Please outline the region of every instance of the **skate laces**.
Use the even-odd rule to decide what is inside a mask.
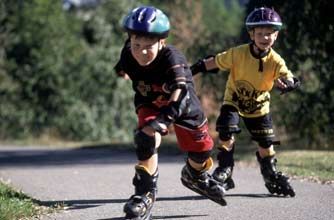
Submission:
[[[203,172],[205,173],[202,173],[200,178],[197,180],[199,180],[198,183],[199,187],[203,189],[207,188],[211,191],[208,192],[213,195],[214,195],[221,192],[222,190],[225,191],[223,187],[221,187],[221,185],[207,172]]]
[[[213,174],[214,178],[217,178],[220,182],[224,182],[229,178],[231,178],[232,174],[232,168],[230,167],[217,167]]]

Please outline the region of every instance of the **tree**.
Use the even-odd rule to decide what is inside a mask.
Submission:
[[[76,10],[68,12],[62,12],[61,1],[29,0],[31,1],[7,1],[1,3],[1,28],[0,36],[4,46],[1,51],[1,85],[0,98],[1,106],[0,110],[1,122],[0,133],[2,138],[14,137],[22,137],[28,135],[34,135],[38,136],[46,132],[50,131],[63,138],[78,140],[130,140],[134,117],[132,109],[130,84],[117,78],[113,71],[113,65],[117,60],[122,44],[123,35],[120,25],[121,20],[131,5],[117,1],[107,1],[105,5],[94,10]]]

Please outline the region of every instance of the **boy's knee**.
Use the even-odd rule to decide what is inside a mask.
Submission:
[[[222,148],[228,151],[231,151],[234,145],[235,141],[233,134],[233,133],[235,133],[228,130],[222,129],[217,132],[219,132],[219,136],[220,144],[218,147],[218,148]]]
[[[258,146],[264,149],[267,149],[271,147],[275,144],[277,144],[277,142],[272,140],[271,138],[253,138],[253,140],[255,140],[258,144]]]
[[[161,137],[159,133],[155,132],[155,136],[152,136],[148,135],[142,131],[140,130],[136,130],[135,133],[134,137],[134,141],[136,149],[136,153],[138,160],[139,160],[143,161],[148,159],[156,153],[157,153],[157,149],[160,145],[161,141]]]

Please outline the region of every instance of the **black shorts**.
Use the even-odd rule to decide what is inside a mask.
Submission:
[[[239,115],[238,111],[235,107],[228,105],[223,105],[221,108],[220,114],[217,120],[216,125],[216,130],[220,132],[233,133],[238,133],[242,130],[239,127],[240,118],[242,118],[246,127],[250,133],[253,140],[259,142],[261,146],[265,142],[271,143],[274,139],[275,136],[273,130],[273,123],[272,119],[271,114],[266,114],[266,115],[254,118],[246,118]]]

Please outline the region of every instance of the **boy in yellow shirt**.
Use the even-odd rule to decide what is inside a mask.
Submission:
[[[295,196],[295,192],[289,183],[289,178],[276,170],[276,161],[274,147],[275,142],[274,137],[272,118],[270,114],[270,93],[275,83],[282,93],[290,91],[298,87],[300,83],[293,75],[287,67],[281,56],[272,49],[274,43],[282,26],[281,17],[272,9],[263,7],[256,9],[249,14],[246,20],[246,27],[252,41],[250,44],[246,44],[231,48],[210,58],[200,60],[191,67],[193,75],[199,72],[206,72],[214,69],[229,70],[230,72],[227,82],[224,99],[216,125],[220,141],[219,152],[217,157],[219,165],[215,170],[213,174],[214,178],[222,183],[226,190],[234,188],[234,183],[232,178],[232,174],[234,163],[233,155],[235,144],[234,134],[242,131],[238,126],[240,117],[242,118],[254,141],[258,142],[258,150],[256,154],[266,186],[270,193],[287,196]]]

